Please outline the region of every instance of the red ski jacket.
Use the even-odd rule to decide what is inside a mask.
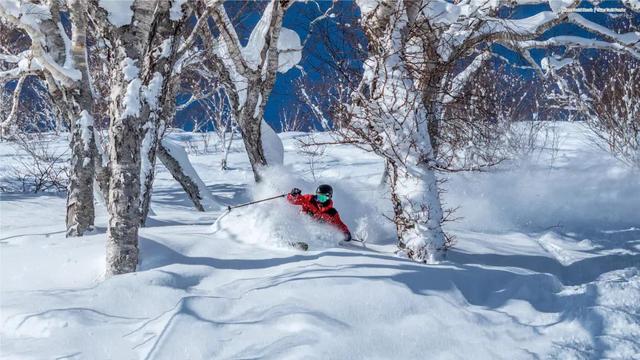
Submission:
[[[332,207],[333,203],[330,199],[327,204],[323,206],[322,204],[316,201],[313,194],[297,195],[288,194],[287,198],[288,201],[293,204],[302,206],[302,210],[317,220],[328,223],[333,225],[345,234],[345,235],[350,234],[348,227],[343,223],[336,209]]]

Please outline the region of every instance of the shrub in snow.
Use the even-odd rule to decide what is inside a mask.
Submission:
[[[593,134],[599,141],[595,142],[609,151],[615,156],[630,166],[640,169],[640,60],[631,57],[614,54],[608,54],[598,58],[592,66],[585,69],[574,66],[569,73],[577,83],[578,89],[573,95],[582,106],[578,107],[586,114],[586,121]]]
[[[15,137],[13,142],[17,151],[14,157],[15,162],[8,165],[9,173],[1,179],[3,191],[41,192],[50,191],[62,192],[66,190],[69,182],[68,149],[63,142],[56,141],[56,137],[51,137],[45,134],[22,134]]]

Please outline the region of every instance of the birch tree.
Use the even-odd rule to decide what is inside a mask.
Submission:
[[[141,176],[144,180],[141,189],[141,225],[145,223],[151,202],[156,158],[160,160],[176,181],[180,184],[194,204],[195,208],[199,211],[215,208],[217,204],[209,195],[203,182],[193,168],[187,156],[182,156],[184,150],[177,144],[173,144],[168,140],[161,140],[165,134],[166,127],[173,123],[177,110],[175,100],[180,87],[185,81],[185,75],[190,80],[193,73],[210,76],[198,80],[207,82],[213,74],[202,71],[203,56],[196,43],[200,32],[208,17],[208,13],[196,12],[199,8],[204,7],[203,2],[187,2],[183,7],[179,2],[174,2],[170,11],[174,20],[181,14],[186,14],[184,20],[196,14],[196,24],[191,27],[184,23],[177,24],[171,29],[165,27],[165,34],[159,37],[165,38],[151,55],[159,58],[165,68],[167,81],[162,82],[161,93],[158,100],[159,111],[152,115],[145,126],[145,135],[142,145],[142,157]],[[169,72],[168,64],[172,64]]]
[[[531,55],[531,49],[545,49],[562,47],[568,50],[576,48],[592,48],[627,53],[638,56],[638,36],[637,32],[618,33],[600,24],[591,21],[574,11],[583,3],[576,0],[548,0],[504,1],[491,2],[485,1],[472,1],[453,4],[439,0],[405,0],[409,24],[407,40],[410,45],[405,51],[405,57],[419,84],[425,105],[431,117],[429,132],[432,138],[436,157],[439,157],[441,122],[446,121],[444,107],[460,96],[471,78],[488,61],[494,59],[509,60],[496,53],[494,45],[501,45],[520,55],[539,76],[543,76],[542,64],[538,64]],[[541,35],[560,24],[571,24],[603,39],[597,40],[586,37],[560,35],[551,37],[544,41],[538,40]],[[520,19],[509,19],[511,11],[524,4],[549,4],[550,11],[538,10],[530,16]],[[638,9],[633,1],[623,3],[627,6],[627,16],[632,16]],[[571,56],[571,51],[566,51],[567,56]]]
[[[86,4],[81,1],[69,1],[69,13],[73,26],[71,39],[67,36],[60,19],[60,9],[58,1],[51,1],[44,4],[14,1],[0,3],[0,17],[5,24],[23,32],[28,36],[31,44],[29,49],[18,54],[4,54],[0,56],[4,60],[17,65],[0,73],[0,81],[18,76],[20,85],[26,76],[38,75],[46,80],[49,91],[56,103],[68,120],[71,133],[71,175],[68,192],[67,205],[67,236],[79,236],[92,227],[94,220],[93,189],[95,141],[93,135],[93,127],[92,104],[86,57],[86,31],[87,23]],[[19,101],[20,86],[18,85],[14,102]]]
[[[278,72],[286,72],[298,63],[301,57],[300,37],[293,31],[282,26],[284,14],[293,2],[272,0],[268,2],[258,23],[252,31],[246,46],[242,46],[235,29],[221,1],[208,8],[220,34],[220,38],[218,42],[211,32],[206,35],[205,42],[210,59],[217,63],[221,80],[226,86],[227,94],[233,113],[238,125],[254,173],[255,181],[261,181],[261,168],[268,165],[282,163],[282,152],[270,151],[270,147],[282,148],[281,142],[267,123],[263,121],[264,108],[270,96]],[[265,147],[265,141],[271,146]]]
[[[138,229],[143,220],[142,207],[149,205],[141,196],[152,183],[153,169],[158,140],[162,125],[158,120],[162,118],[163,104],[171,101],[164,97],[169,85],[175,59],[176,32],[185,19],[179,4],[166,0],[151,1],[133,1],[127,9],[112,3],[90,3],[92,18],[103,38],[111,61],[110,78],[111,97],[109,104],[109,165],[110,169],[108,202],[109,222],[107,233],[107,276],[135,271],[138,260]]]

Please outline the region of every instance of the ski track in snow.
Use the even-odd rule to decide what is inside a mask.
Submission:
[[[640,227],[637,222],[639,187],[636,176],[581,140],[581,132],[577,124],[557,124],[562,144],[550,170],[546,154],[524,168],[507,168],[487,174],[455,174],[449,179],[446,203],[451,206],[461,205],[462,220],[448,227],[458,242],[441,265],[425,266],[393,256],[392,226],[375,213],[387,211],[384,190],[378,187],[383,165],[373,156],[343,145],[330,147],[315,161],[315,182],[307,158],[296,154],[298,133],[283,134],[286,168],[273,170],[273,181],[261,187],[251,187],[253,177],[240,141],[236,141],[229,157],[230,171],[222,172],[210,166],[219,163],[220,152],[189,156],[217,203],[235,204],[289,190],[295,185],[310,193],[320,181],[334,184],[336,208],[353,231],[359,222],[368,241],[367,248],[337,246],[330,229],[309,222],[282,200],[237,212],[221,221],[221,231],[213,232],[211,225],[221,211],[198,213],[164,168],[159,166],[148,227],[140,230],[141,259],[138,272],[103,280],[106,209],[98,204],[96,231],[82,238],[64,239],[64,196],[3,193],[0,199],[0,314],[1,358],[14,359],[66,358],[71,359],[392,359],[455,358],[493,359],[564,358],[586,359],[597,358],[629,359],[640,358]],[[0,171],[19,155],[8,143],[0,143]],[[284,241],[308,240],[311,251],[302,252],[282,246]],[[199,143],[200,135],[173,132],[173,141]]]

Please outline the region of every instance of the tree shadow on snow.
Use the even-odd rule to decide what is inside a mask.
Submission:
[[[604,327],[602,316],[593,310],[598,297],[597,285],[590,283],[604,273],[640,264],[640,254],[610,254],[583,259],[566,266],[549,257],[524,255],[471,254],[455,250],[449,251],[447,264],[432,266],[423,265],[389,255],[371,252],[327,250],[315,253],[306,253],[278,258],[236,259],[225,259],[187,256],[158,242],[141,237],[141,253],[146,254],[138,267],[141,271],[154,269],[173,264],[197,265],[229,270],[265,269],[286,264],[297,263],[303,265],[289,271],[274,276],[266,272],[264,285],[251,290],[271,288],[293,282],[335,278],[371,281],[373,287],[380,281],[392,281],[403,285],[414,294],[428,296],[444,293],[459,293],[461,297],[453,295],[468,304],[503,313],[519,323],[539,331],[560,322],[578,321],[593,337],[593,347],[583,350],[599,357],[607,346],[599,339]],[[540,325],[524,324],[516,317],[501,308],[513,300],[525,301],[538,312],[559,314],[549,323]],[[359,257],[357,264],[345,264],[339,267],[325,267],[312,262],[324,257]],[[581,290],[563,292],[563,285],[586,285]],[[571,343],[563,344],[560,339],[555,345],[571,347]],[[389,274],[379,275],[384,269],[389,270]],[[363,262],[361,258],[369,258],[371,262]],[[355,269],[359,275],[353,274]]]
[[[224,205],[235,205],[246,202],[251,201],[251,197],[247,189],[247,186],[243,184],[216,184],[207,186],[207,188],[215,201]]]
[[[217,202],[224,205],[233,205],[244,202],[249,201],[250,197],[245,185],[231,184],[215,184],[217,185],[206,186],[212,198]],[[157,204],[168,205],[173,207],[177,206],[182,207],[196,211],[196,210],[192,202],[182,188],[165,188],[154,190],[152,198],[152,205]]]
[[[309,255],[295,255],[287,257],[277,258],[249,259],[222,259],[210,257],[197,257],[187,256],[158,242],[144,237],[140,237],[140,252],[144,254],[138,267],[139,271],[149,270],[173,264],[179,264],[209,266],[218,269],[245,270],[248,269],[262,269],[300,261],[317,259],[323,255],[322,253]]]
[[[197,211],[194,206],[192,202],[182,188],[165,188],[161,189],[153,190],[151,207],[155,204],[159,204],[166,205],[173,207],[181,207]]]
[[[305,269],[291,274],[282,274],[274,276],[275,280],[266,285],[251,290],[261,290],[299,281],[304,282],[327,279],[352,279],[356,281],[372,281],[371,286],[378,286],[379,281],[393,281],[403,285],[416,295],[425,296],[439,296],[443,293],[454,293],[453,297],[459,299],[466,304],[501,313],[520,325],[528,327],[540,334],[547,328],[556,324],[575,321],[581,324],[592,338],[593,344],[581,349],[575,347],[571,340],[561,339],[554,341],[554,346],[580,352],[589,357],[601,358],[603,353],[608,347],[601,339],[604,327],[604,320],[601,314],[595,311],[598,294],[598,288],[593,284],[589,284],[581,291],[562,292],[563,287],[553,274],[541,273],[525,273],[495,268],[487,268],[474,264],[458,264],[429,266],[417,264],[407,260],[373,254],[352,254],[328,251],[312,256],[299,256],[280,259],[271,265],[293,261],[313,259],[325,256],[360,256],[391,260],[387,263],[363,263],[343,266],[339,268],[326,267]],[[553,314],[558,314],[545,323],[532,324],[502,308],[515,300],[524,301],[538,312]],[[390,270],[391,275],[365,275],[368,274],[379,274],[383,269]],[[358,275],[353,275],[353,269],[366,271],[357,271]]]
[[[568,265],[564,265],[552,258],[544,256],[526,255],[478,254],[458,251],[454,249],[449,251],[447,258],[453,262],[460,264],[479,264],[500,267],[509,267],[520,268],[542,273],[546,273],[551,274],[558,278],[564,285],[581,285],[594,281],[601,275],[608,272],[634,266],[640,265],[640,254],[612,254],[590,257],[575,262]]]

